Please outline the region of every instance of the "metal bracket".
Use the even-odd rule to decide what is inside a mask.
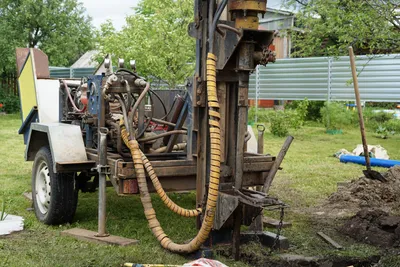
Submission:
[[[109,165],[98,165],[96,166],[98,167],[90,169],[93,171],[97,171],[99,174],[103,174],[110,175],[111,173],[111,169]]]

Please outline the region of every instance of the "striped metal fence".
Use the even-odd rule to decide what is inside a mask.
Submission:
[[[334,101],[355,101],[354,95],[349,58],[345,57],[331,58],[325,57],[282,59],[277,60],[275,64],[270,64],[265,67],[259,66],[250,79],[249,98],[259,100],[301,100],[305,98],[311,100]],[[375,102],[396,102],[400,101],[400,54],[392,54],[390,55],[358,56],[356,61],[359,78],[360,93],[362,101]]]
[[[55,67],[50,67],[50,77],[53,78],[79,78],[86,77],[91,75],[95,72],[96,68],[75,68]]]

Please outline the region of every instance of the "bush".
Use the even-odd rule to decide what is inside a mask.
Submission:
[[[7,113],[16,113],[20,111],[20,102],[18,96],[15,96],[11,94],[6,93],[5,91],[0,89],[0,111],[3,111]]]
[[[385,109],[392,109],[396,108],[397,104],[393,102],[394,103],[382,102],[368,102],[367,104],[366,102],[366,107],[382,108]]]
[[[356,112],[352,112],[347,110],[345,106],[341,103],[337,102],[326,102],[323,108],[321,108],[321,114],[323,121],[324,124],[328,131],[329,130],[339,130],[343,129],[344,126],[354,125],[354,120],[355,116],[354,113],[357,114]]]
[[[265,110],[259,111],[258,116],[260,122],[265,122],[269,124],[271,133],[276,136],[283,137],[289,135],[289,129],[292,128],[297,129],[301,127],[304,121],[302,121],[299,119],[301,116],[297,111],[288,109],[289,110],[281,110],[277,111],[271,110]]]
[[[388,121],[387,121],[383,124],[383,128],[384,126],[388,131],[393,132],[400,133],[400,120],[398,119],[392,119]]]
[[[383,139],[387,139],[389,135],[389,134],[394,135],[395,133],[394,131],[390,131],[385,127],[381,125],[379,125],[375,132],[377,138],[378,137]]]
[[[297,113],[291,110],[287,110],[285,111],[274,111],[270,112],[269,116],[270,128],[271,133],[276,136],[283,137],[288,135],[289,133],[289,128],[299,128],[300,126],[297,119],[296,120]]]
[[[300,101],[295,110],[295,111],[297,114],[296,116],[300,124],[300,126],[303,126],[305,121],[308,114],[308,110],[309,102],[307,98],[306,98],[302,101]]]
[[[380,111],[381,112],[372,112],[372,113],[369,119],[378,123],[384,123],[392,119],[393,119],[393,114]]]
[[[384,125],[390,121],[394,120],[394,118],[393,114],[389,113],[381,112],[374,112],[375,109],[371,108],[365,108],[363,114],[364,112],[364,119],[366,127],[367,128],[372,131],[377,131],[379,127],[383,127],[388,129],[388,131],[392,131],[392,130]]]
[[[290,109],[297,109],[302,103],[306,102],[308,103],[307,108],[307,112],[305,117],[304,120],[309,121],[320,121],[322,117],[320,111],[321,109],[324,105],[324,101],[310,101],[306,99],[302,101],[294,101],[288,102],[285,106],[285,108]]]

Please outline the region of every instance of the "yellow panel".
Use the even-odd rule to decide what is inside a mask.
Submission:
[[[22,108],[22,118],[24,122],[26,118],[34,106],[37,106],[36,96],[35,83],[35,79],[33,65],[33,61],[32,54],[31,52],[28,56],[27,60],[18,80],[19,86],[21,106]]]

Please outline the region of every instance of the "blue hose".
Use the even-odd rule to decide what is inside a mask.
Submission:
[[[370,158],[371,166],[375,166],[380,167],[390,168],[396,165],[400,165],[400,161],[392,160],[379,159],[375,158]],[[342,155],[340,158],[340,162],[346,163],[348,162],[353,163],[360,164],[365,166],[365,158],[366,157],[362,156]]]

